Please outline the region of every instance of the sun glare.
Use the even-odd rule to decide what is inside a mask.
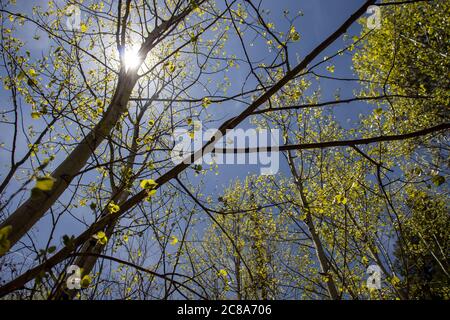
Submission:
[[[139,55],[138,57],[138,52],[139,48],[137,47],[132,47],[134,48],[129,48],[125,50],[124,61],[126,70],[138,68],[141,62]]]

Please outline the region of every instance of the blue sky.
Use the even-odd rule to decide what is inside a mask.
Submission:
[[[283,10],[288,8],[291,13],[302,11],[304,15],[297,20],[295,26],[301,36],[301,41],[290,47],[290,57],[292,67],[296,64],[297,57],[301,60],[322,41],[332,33],[358,8],[366,1],[360,0],[280,0],[276,1],[264,1],[264,7],[270,9],[270,14],[264,16],[267,20],[275,23],[276,27],[285,30],[289,27],[283,17]],[[232,181],[237,178],[242,179],[249,174],[259,174],[261,168],[257,165],[219,165],[219,175],[208,174],[205,180],[207,193],[213,195],[218,193]],[[335,100],[334,94],[339,87],[341,98],[351,97],[354,90],[358,90],[359,86],[357,82],[343,82],[321,79],[320,85],[322,94],[321,101]],[[336,117],[343,127],[348,127],[349,123],[357,120],[362,107],[370,112],[371,108],[364,102],[359,102],[332,109]],[[335,67],[335,73],[331,76],[355,78],[352,68],[352,56],[347,53],[334,59],[332,63]],[[342,36],[318,57],[315,62],[321,61],[324,56],[329,56],[345,46]],[[237,114],[243,110],[243,106],[237,102],[232,105],[226,105],[226,111],[218,111],[220,115],[224,112],[225,119]],[[235,84],[235,89],[239,90],[246,73],[241,71],[240,77],[231,78],[231,82]],[[348,31],[349,38],[359,34],[361,27],[356,22]],[[280,172],[289,172],[283,156],[280,156]],[[331,75],[325,68],[329,63],[317,68],[318,74]],[[254,53],[263,55],[268,49],[255,46]],[[239,44],[235,44],[232,49],[238,55],[243,54]],[[241,124],[241,128],[252,128],[248,120]],[[225,109],[222,104],[216,108]],[[233,109],[236,113],[231,113],[229,109]]]

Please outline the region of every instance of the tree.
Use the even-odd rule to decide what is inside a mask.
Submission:
[[[413,127],[429,126],[430,124],[448,121],[447,107],[449,102],[447,69],[450,67],[447,55],[448,47],[447,17],[450,9],[446,1],[435,1],[431,3],[420,1],[403,6],[385,6],[382,12],[382,28],[372,32],[363,24],[362,36],[368,34],[355,44],[356,52],[353,58],[355,67],[360,79],[364,79],[365,86],[364,95],[383,94],[396,96],[380,102],[380,105],[385,102],[390,112],[383,112],[386,119],[385,132],[396,132]],[[423,98],[415,99],[405,99],[405,96],[417,96]]]
[[[221,206],[209,214],[213,215],[213,222],[203,236],[202,247],[191,246],[188,251],[190,257],[196,261],[195,268],[205,265],[205,267],[212,267],[211,272],[199,279],[205,287],[214,286],[207,291],[215,294],[211,298],[217,299],[230,297],[236,299],[272,299],[277,297],[279,276],[278,263],[272,260],[277,259],[276,253],[281,247],[280,243],[284,233],[280,228],[284,228],[283,217],[274,212],[271,206],[263,207],[259,204],[266,200],[264,195],[273,190],[264,187],[262,178],[248,177],[243,183],[237,182],[229,187],[219,199]]]
[[[450,220],[446,203],[440,195],[430,195],[423,191],[413,190],[409,190],[409,197],[408,206],[410,207],[411,213],[405,224],[403,236],[397,241],[396,256],[396,267],[398,271],[403,277],[401,285],[406,294],[412,299],[448,299],[450,284],[448,255],[450,239],[448,230],[449,228]],[[406,262],[401,258],[400,247],[403,247],[406,252]]]

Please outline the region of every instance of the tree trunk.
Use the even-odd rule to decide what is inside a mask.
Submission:
[[[302,183],[294,164],[292,158],[290,150],[288,153],[288,161],[290,169],[294,177],[295,183],[298,190],[300,194],[301,199],[306,215],[305,223],[306,223],[312,239],[318,260],[320,265],[321,271],[327,278],[326,284],[328,293],[330,298],[334,300],[340,299],[334,280],[331,274],[329,274],[330,268],[330,263],[327,257],[319,236],[316,231],[310,210],[309,205],[305,196]]]
[[[13,226],[9,239],[11,246],[18,242],[48,210],[68,187],[72,180],[85,165],[95,150],[108,135],[126,109],[133,88],[137,80],[137,72],[129,73],[121,72],[115,94],[105,115],[100,121],[85,137],[77,146],[55,170],[51,175],[55,180],[52,190],[41,194],[37,197],[31,196],[13,213],[1,224],[0,229],[6,226]]]

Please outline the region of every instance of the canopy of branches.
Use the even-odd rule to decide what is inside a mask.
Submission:
[[[450,220],[448,204],[450,103],[449,58],[450,2],[445,0],[381,1],[355,1],[183,0],[25,1],[5,0],[0,2],[0,103],[0,298],[15,299],[450,299]],[[260,142],[247,135],[253,128],[258,133],[270,132],[277,137]],[[179,137],[192,153],[179,149]],[[278,146],[270,152],[256,147]]]

